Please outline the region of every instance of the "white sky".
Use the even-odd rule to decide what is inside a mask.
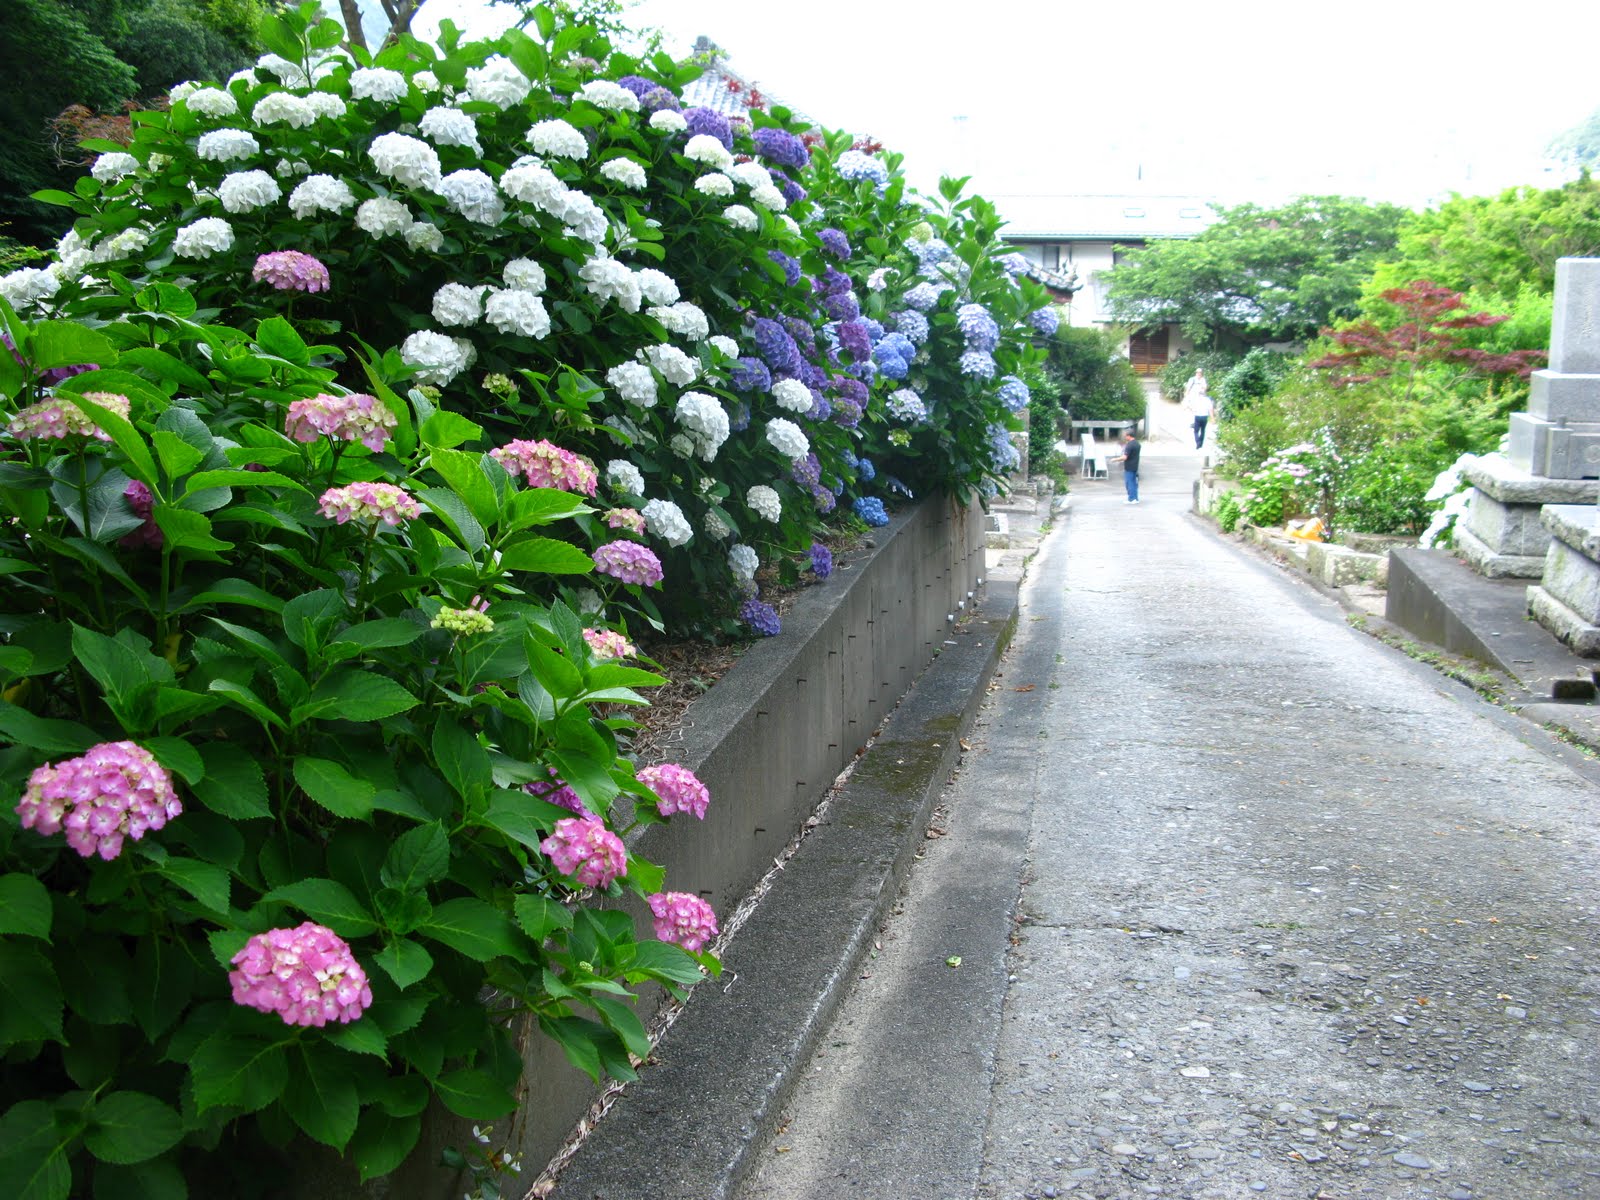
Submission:
[[[1560,181],[1542,170],[1541,151],[1549,139],[1600,106],[1600,1],[1588,0],[1340,0],[1314,5],[1286,0],[984,0],[944,3],[933,0],[635,0],[628,23],[665,29],[679,53],[703,33],[726,49],[733,70],[824,125],[870,135],[904,154],[913,184],[928,191],[942,174],[975,176],[972,188],[987,196],[1160,191],[1273,202],[1301,192],[1338,192],[1417,205],[1449,194]],[[418,32],[445,14],[477,27],[483,0],[428,0]]]

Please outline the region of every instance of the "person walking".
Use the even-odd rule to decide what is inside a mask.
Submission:
[[[1138,489],[1139,469],[1142,446],[1136,437],[1133,429],[1127,429],[1123,435],[1123,454],[1112,461],[1121,461],[1124,465],[1123,474],[1128,503],[1139,503]]]
[[[1208,387],[1203,368],[1196,370],[1185,386],[1183,396],[1185,408],[1192,417],[1193,428],[1196,450],[1202,449],[1207,426],[1214,411],[1214,403],[1208,393]]]

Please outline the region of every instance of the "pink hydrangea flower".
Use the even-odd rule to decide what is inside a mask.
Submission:
[[[183,811],[169,774],[148,751],[130,741],[97,744],[80,757],[53,764],[46,763],[32,771],[17,809],[22,825],[48,837],[64,831],[67,843],[83,857],[97,856],[108,861],[118,857],[126,837],[138,841],[150,830],[159,829]]]
[[[719,932],[714,911],[708,903],[693,894],[679,892],[655,893],[646,898],[653,915],[653,931],[658,940],[674,943],[692,952],[699,952],[707,942],[713,940]]]
[[[255,281],[267,283],[275,289],[285,291],[320,292],[329,290],[331,279],[327,267],[313,256],[297,251],[266,252],[257,258],[252,274]]]
[[[158,549],[164,544],[164,533],[153,518],[154,495],[149,487],[141,481],[133,480],[128,483],[123,492],[124,499],[133,514],[143,520],[144,524],[119,539],[119,545],[129,549],[151,548]]]
[[[597,570],[629,583],[651,586],[658,584],[664,576],[660,561],[652,551],[637,543],[620,540],[602,545],[593,552],[592,557]]]
[[[22,408],[10,419],[8,432],[19,441],[38,439],[63,439],[76,436],[89,437],[109,442],[112,437],[97,426],[89,415],[68,400],[53,396]],[[130,400],[119,394],[100,392],[83,393],[84,398],[125,418],[130,415]]]
[[[541,851],[552,860],[562,874],[573,876],[586,887],[603,887],[626,872],[626,853],[623,843],[598,817],[586,816],[559,820],[552,834],[539,843]]]
[[[229,973],[234,1003],[278,1015],[286,1025],[322,1027],[330,1022],[348,1023],[359,1018],[373,1000],[366,974],[353,955],[348,944],[326,927],[309,921],[293,929],[275,929],[253,936],[231,961],[237,969]]]
[[[636,647],[624,636],[618,632],[607,629],[586,628],[582,630],[584,639],[597,657],[604,659],[615,659],[631,657],[637,653]]]
[[[420,507],[414,498],[397,486],[383,483],[358,482],[349,485],[327,489],[320,498],[319,505],[324,516],[343,524],[353,519],[371,522],[381,521],[395,527],[420,515]]]
[[[321,394],[311,398],[295,400],[290,405],[285,424],[285,433],[298,442],[310,443],[323,436],[345,441],[359,441],[370,450],[379,451],[384,447],[397,423],[394,413],[372,396],[360,392],[337,396]]]
[[[637,773],[637,779],[659,796],[658,810],[663,817],[682,812],[703,820],[710,801],[709,791],[692,772],[674,763],[642,768]]]
[[[546,440],[534,441],[519,439],[491,451],[491,456],[513,476],[522,475],[529,486],[555,488],[592,496],[596,493],[599,474],[588,459],[561,448]]]
[[[579,797],[553,767],[548,767],[548,772],[550,779],[546,781],[540,780],[531,781],[522,787],[525,792],[567,809],[582,816],[590,815]]]
[[[613,529],[625,529],[637,535],[644,535],[646,528],[645,517],[635,509],[623,507],[607,510],[604,514],[607,525]]]

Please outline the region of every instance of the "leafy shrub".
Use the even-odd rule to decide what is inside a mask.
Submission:
[[[1185,386],[1197,370],[1204,369],[1208,380],[1217,380],[1223,378],[1239,360],[1239,356],[1233,352],[1222,350],[1203,350],[1184,353],[1164,366],[1157,375],[1161,395],[1170,402],[1180,400]]]
[[[1218,495],[1212,506],[1211,514],[1223,532],[1234,533],[1244,513],[1238,494],[1232,489]]]
[[[1376,447],[1351,464],[1343,482],[1339,508],[1340,528],[1357,532],[1388,534],[1418,534],[1428,525],[1436,505],[1425,499],[1442,465],[1423,461],[1409,446]]]
[[[1104,421],[1139,420],[1145,416],[1146,402],[1143,390],[1127,359],[1120,352],[1121,337],[1109,330],[1061,325],[1047,344],[1047,372],[1072,420]]]
[[[1294,370],[1298,359],[1293,355],[1256,346],[1221,377],[1217,395],[1220,417],[1232,419],[1258,400],[1270,395]]]

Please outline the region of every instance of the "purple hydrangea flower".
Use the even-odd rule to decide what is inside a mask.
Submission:
[[[990,314],[980,304],[970,303],[961,306],[957,312],[957,325],[963,336],[968,350],[991,352],[998,346],[1000,333],[998,325]]]
[[[737,392],[764,392],[771,389],[772,379],[767,367],[761,360],[750,356],[741,356],[733,365],[730,372],[730,386]]]
[[[1018,413],[1029,404],[1031,397],[1028,387],[1018,377],[1009,375],[1002,378],[997,389],[997,396],[1006,406],[1009,412]]]
[[[812,387],[811,392],[813,400],[812,406],[806,414],[807,418],[814,421],[828,420],[832,412],[832,407],[826,396],[817,387]]]
[[[852,398],[840,396],[834,399],[832,409],[832,419],[837,425],[849,429],[856,428],[859,424],[864,408]]]
[[[852,508],[856,515],[869,526],[880,527],[889,524],[889,518],[881,499],[874,497],[858,497],[853,503]]]
[[[791,477],[796,483],[808,488],[820,482],[821,474],[821,465],[817,455],[813,452],[808,454],[803,458],[794,460],[791,467]]]
[[[640,98],[644,111],[651,113],[664,110],[678,110],[682,107],[678,96],[668,88],[664,86],[656,86]]]
[[[829,265],[825,270],[820,284],[821,290],[825,295],[831,295],[853,291],[853,282],[849,276]]]
[[[771,319],[757,317],[752,323],[754,340],[758,354],[773,369],[797,375],[802,359],[793,338],[780,323]]]
[[[926,341],[931,333],[927,317],[912,308],[891,314],[890,319],[896,330],[904,334],[913,344],[920,345]]]
[[[617,84],[631,92],[642,101],[649,92],[660,85],[639,75],[626,75],[616,80]]]
[[[833,492],[823,486],[819,483],[811,486],[810,490],[815,508],[821,513],[825,514],[832,512],[836,505],[836,498]]]
[[[797,345],[809,349],[814,349],[815,343],[815,330],[810,324],[800,318],[782,314],[779,319]]]
[[[739,608],[739,618],[753,629],[764,636],[776,636],[781,630],[781,620],[773,606],[753,598],[745,601]]]
[[[802,274],[801,265],[798,260],[780,250],[772,249],[767,252],[770,260],[783,268],[786,284],[792,287],[798,283]]]
[[[749,427],[751,416],[751,410],[749,405],[743,402],[739,402],[729,406],[729,424],[730,432],[736,433],[745,431]]]
[[[757,155],[780,166],[802,169],[809,164],[810,152],[799,137],[775,128],[763,128],[755,131],[753,138]]]
[[[822,306],[827,315],[835,321],[851,321],[860,316],[859,301],[852,291],[823,295]]]
[[[791,206],[796,205],[808,197],[808,191],[781,171],[774,170],[770,172],[775,184],[779,189],[787,204]]]
[[[865,325],[856,320],[844,320],[836,327],[841,347],[858,361],[868,358],[872,349],[870,336]]]
[[[939,296],[946,289],[933,283],[923,282],[912,287],[905,295],[904,300],[911,308],[921,312],[926,312],[935,306],[938,302]]]
[[[1033,328],[1040,333],[1051,337],[1057,332],[1059,325],[1059,317],[1055,309],[1051,307],[1046,307],[1030,313],[1028,318]]]
[[[733,149],[733,137],[731,127],[727,119],[721,114],[712,109],[696,106],[683,111],[687,125],[687,132],[690,136],[707,135],[717,138],[729,151]]]
[[[851,249],[848,239],[842,231],[836,228],[829,227],[821,230],[818,235],[818,239],[824,252],[842,261],[850,257]]]
[[[837,376],[830,381],[830,385],[836,397],[849,400],[859,408],[866,405],[868,398],[868,387],[859,380],[846,376]]]
[[[826,372],[819,366],[809,360],[801,363],[801,368],[797,376],[800,380],[813,390],[827,386],[828,378]]]

